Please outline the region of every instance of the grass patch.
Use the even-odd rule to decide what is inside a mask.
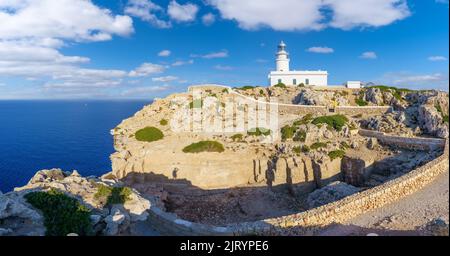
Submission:
[[[275,85],[274,86],[274,87],[283,88],[287,88],[287,86],[283,83],[279,83]]]
[[[220,143],[216,141],[199,141],[201,142],[191,144],[191,145],[185,147],[183,150],[184,153],[192,153],[211,152],[216,152],[220,153],[224,151],[224,146]]]
[[[251,90],[257,87],[253,86],[242,86],[244,87],[237,88],[235,89],[244,90]]]
[[[243,137],[243,135],[241,134],[236,134],[232,136],[231,135],[231,139],[235,142],[237,142],[242,141]]]
[[[316,125],[321,124],[326,124],[331,127],[335,129],[337,131],[341,131],[342,129],[346,124],[349,121],[347,117],[343,115],[341,115],[337,114],[339,115],[325,116],[319,117],[314,119],[312,122],[312,123]]]
[[[190,109],[197,108],[202,108],[203,106],[203,100],[201,99],[195,99],[197,100],[193,100],[192,103],[191,101],[189,105]]]
[[[33,192],[29,193],[24,196],[28,203],[29,203],[34,207],[42,211],[44,218],[44,224],[46,228],[46,236],[65,236],[70,233],[75,233],[82,236],[88,235],[92,235],[92,226],[90,218],[90,210],[85,206],[81,204],[76,200],[55,189],[52,189],[47,192]]]
[[[164,133],[163,135],[162,131],[155,127],[147,127],[145,128],[140,130],[135,133],[135,137],[138,141],[151,142],[163,139],[164,137]]]
[[[343,158],[345,155],[345,151],[343,150],[336,150],[329,152],[328,155],[332,161],[333,160],[339,158]]]
[[[357,98],[355,101],[355,103],[359,106],[368,106],[368,102],[361,98]]]
[[[227,88],[226,88],[222,90],[222,93],[229,93]]]
[[[287,125],[281,128],[281,136],[283,141],[293,138],[296,130],[296,128],[288,125]]]
[[[165,126],[169,123],[168,122],[166,119],[162,119],[161,121],[160,119],[160,125]]]
[[[449,121],[449,115],[444,115],[443,118],[444,123],[447,123],[448,125]]]
[[[298,120],[293,123],[296,126],[305,125],[310,123],[313,119],[313,115],[312,114],[308,114],[304,116],[303,115],[302,119]]]
[[[315,142],[317,143],[313,143],[310,147],[311,150],[316,150],[321,148],[325,148],[327,145],[327,143],[319,142]]]
[[[267,136],[269,135],[273,132],[269,129],[268,129],[260,127],[255,127],[257,128],[253,128],[247,131],[247,134],[251,136],[262,136],[260,135]]]
[[[99,184],[97,188],[97,192],[94,194],[94,198],[100,202],[101,204],[109,206],[116,204],[123,204],[128,200],[130,199],[130,196],[132,192],[130,188],[126,187],[111,187],[101,184]]]
[[[349,146],[348,143],[344,141],[340,143],[341,147],[341,149],[345,150],[350,148],[350,144]]]

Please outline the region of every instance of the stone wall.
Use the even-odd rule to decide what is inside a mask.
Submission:
[[[361,115],[382,115],[387,113],[392,112],[392,107],[388,106],[339,106],[335,109],[336,113],[350,116]]]
[[[215,227],[191,222],[179,219],[173,214],[165,212],[156,207],[151,207],[148,220],[153,226],[164,234],[171,235],[281,235],[290,234],[288,230],[295,230],[295,234],[306,232],[311,232],[327,225],[334,223],[341,223],[368,211],[373,210],[394,202],[423,188],[424,187],[449,168],[449,145],[447,139],[443,154],[432,161],[400,177],[387,182],[379,186],[352,195],[340,200],[314,209],[299,213],[281,217],[252,222],[247,222],[229,225],[225,227]],[[417,141],[411,140],[404,138],[403,144],[410,142],[415,145]]]
[[[431,138],[420,138],[416,137],[412,138],[398,136],[388,135],[382,132],[367,130],[359,130],[359,135],[367,137],[372,137],[377,138],[380,143],[387,145],[396,146],[400,148],[404,148],[416,150],[432,150],[445,147],[445,139]]]

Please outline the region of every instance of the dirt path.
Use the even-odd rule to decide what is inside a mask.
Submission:
[[[335,235],[343,236],[350,235],[366,235],[370,233],[375,233],[379,235],[395,236],[396,235],[424,235],[417,228],[424,225],[435,218],[440,218],[444,220],[448,223],[449,219],[449,170],[437,177],[435,181],[423,189],[401,200],[394,203],[359,216],[342,225],[337,225],[329,228],[319,234],[324,236]]]

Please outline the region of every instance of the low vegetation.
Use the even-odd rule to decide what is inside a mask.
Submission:
[[[303,119],[298,120],[293,123],[296,126],[305,125],[310,123],[313,119],[313,115],[311,114],[306,114],[306,115],[301,118]]]
[[[195,99],[197,100],[193,100],[192,103],[191,101],[189,105],[190,109],[198,108],[202,108],[203,106],[203,100],[201,99]]]
[[[42,212],[44,217],[44,224],[46,228],[46,236],[65,236],[70,233],[75,233],[82,236],[87,235],[92,235],[92,226],[90,218],[91,211],[75,199],[66,195],[56,189],[52,189],[47,192],[33,192],[29,193],[24,196],[28,203]]]
[[[327,143],[319,142],[315,142],[317,143],[313,143],[310,147],[311,150],[316,150],[318,149],[327,147]]]
[[[257,128],[253,128],[247,131],[247,134],[251,136],[259,136],[264,135],[262,136],[267,136],[273,133],[272,132],[270,129],[268,129],[260,127],[255,127]]]
[[[103,205],[110,206],[116,204],[123,204],[128,200],[130,199],[130,196],[132,192],[130,188],[128,187],[112,187],[101,184],[99,184],[97,188],[97,192],[94,194],[94,198],[98,201]]]
[[[438,112],[438,114],[439,112],[442,118],[444,123],[449,123],[449,116],[444,114],[444,113],[440,105],[439,104],[435,104],[435,107]]]
[[[136,140],[146,142],[151,142],[160,140],[164,138],[164,133],[163,135],[162,131],[155,127],[147,127],[145,128],[140,130],[135,133],[135,136]]]
[[[220,153],[224,151],[224,146],[220,143],[216,141],[199,141],[201,142],[194,143],[190,145],[185,147],[183,150],[184,153],[193,153],[212,152],[216,152]]]
[[[281,136],[283,141],[293,138],[296,130],[296,128],[292,126],[288,125],[287,125],[281,128]]]
[[[315,119],[311,122],[316,125],[321,124],[326,124],[329,126],[333,128],[337,131],[341,131],[342,129],[347,123],[349,121],[347,117],[346,116],[337,114],[338,115],[327,116],[323,116],[315,118]]]
[[[328,155],[332,161],[333,160],[339,158],[343,158],[345,155],[345,151],[343,150],[336,150],[329,152]]]
[[[283,83],[279,83],[275,85],[274,86],[274,87],[283,88],[287,88],[287,86]]]
[[[242,90],[251,90],[257,87],[253,86],[242,86],[244,87],[237,88],[235,89]]]
[[[161,121],[160,119],[160,125],[165,126],[169,123],[168,122],[166,119],[162,119]]]
[[[357,98],[355,101],[355,103],[359,106],[368,106],[368,102],[361,98]]]
[[[238,142],[242,141],[243,137],[243,135],[241,134],[233,134],[235,135],[231,136],[231,138],[234,142]]]
[[[297,132],[294,136],[293,140],[297,142],[304,142],[306,141],[306,137],[307,135],[306,131],[302,130],[301,130]]]

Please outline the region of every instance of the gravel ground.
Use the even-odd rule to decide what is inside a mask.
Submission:
[[[332,226],[320,233],[319,235],[328,236],[339,235],[337,236],[358,235],[366,235],[373,233],[384,236],[389,236],[406,235],[411,236],[424,235],[424,232],[418,228],[436,218],[442,218],[447,224],[449,221],[449,170],[437,177],[435,181],[423,189],[409,196],[394,203],[367,213],[361,215],[341,225]]]

